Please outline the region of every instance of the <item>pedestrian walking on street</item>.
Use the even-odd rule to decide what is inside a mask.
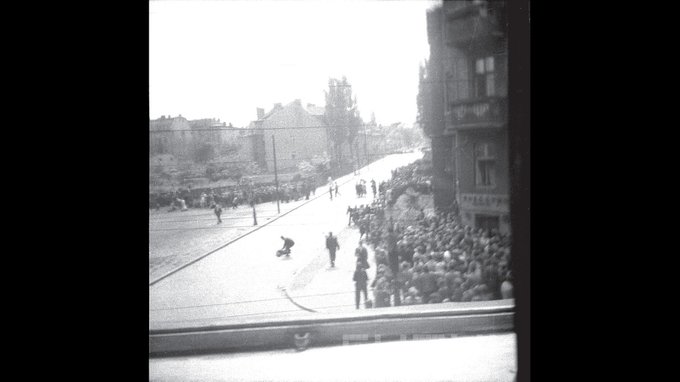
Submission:
[[[348,226],[350,226],[353,218],[354,218],[354,211],[349,205],[348,208],[346,212],[347,215],[349,215],[348,222]]]
[[[375,180],[372,179],[371,182],[371,187],[374,200],[376,197],[377,191],[376,184]]]
[[[222,223],[221,218],[222,209],[220,205],[215,203],[214,212],[217,217],[218,221],[217,225],[218,224]]]
[[[368,262],[368,253],[367,249],[362,245],[364,244],[363,240],[360,240],[358,246],[355,251],[355,255],[357,258],[357,263],[363,265],[361,266],[365,269],[371,268]]]
[[[335,192],[335,193],[336,198],[339,194],[339,188],[337,182],[334,182]]]
[[[360,295],[363,290],[364,296],[364,303],[366,304],[368,300],[367,293],[367,286],[368,276],[365,270],[360,261],[357,261],[356,269],[353,276],[353,281],[355,281],[355,299],[356,309],[359,309],[360,299]]]
[[[330,199],[332,202],[333,198],[333,185],[331,182],[329,185],[329,193]]]
[[[360,227],[360,240],[365,234],[367,239],[369,239],[368,238],[370,223],[369,219],[365,216],[360,222],[359,229]]]
[[[336,250],[340,249],[340,247],[336,237],[333,236],[332,232],[329,232],[329,236],[326,239],[326,247],[329,251],[330,259],[331,263],[331,267],[334,267],[335,265]]]

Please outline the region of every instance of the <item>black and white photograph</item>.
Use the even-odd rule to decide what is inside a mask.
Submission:
[[[519,258],[526,262],[530,254],[516,243],[527,240],[528,225],[517,227],[517,213],[529,213],[518,201],[524,194],[520,168],[528,165],[527,147],[512,142],[528,142],[528,125],[516,129],[511,99],[529,80],[512,76],[524,58],[511,47],[531,42],[512,40],[512,22],[528,27],[529,19],[511,20],[512,0],[284,0],[150,0],[149,5],[149,271],[149,381],[525,381],[518,359],[517,302],[529,297],[516,292],[529,271],[517,272]]]

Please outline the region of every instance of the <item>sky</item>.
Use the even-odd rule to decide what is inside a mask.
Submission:
[[[401,122],[409,126],[415,122],[419,64],[429,57],[426,27],[426,10],[437,5],[440,1],[422,0],[306,0],[280,1],[194,0],[190,1],[152,0],[149,4],[149,87],[150,119],[157,119],[162,115],[181,116],[190,119],[215,118],[242,128],[256,118],[256,108],[260,107],[269,112],[275,103],[288,104],[296,99],[321,106],[325,104],[324,91],[328,86],[328,78],[346,76],[357,99],[362,118],[368,122],[373,111],[378,123],[385,125]]]

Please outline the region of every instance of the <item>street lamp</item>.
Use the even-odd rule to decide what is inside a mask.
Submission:
[[[253,212],[253,217],[254,221],[253,225],[256,226],[258,225],[257,220],[255,205],[256,203],[253,193],[253,195],[251,198],[251,204]]]

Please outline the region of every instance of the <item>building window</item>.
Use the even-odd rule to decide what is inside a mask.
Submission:
[[[458,57],[453,60],[453,65],[446,75],[447,87],[447,97],[450,103],[468,99],[470,98],[469,91],[468,61],[463,57]]]
[[[495,61],[493,56],[489,56],[476,59],[475,64],[475,85],[476,97],[480,98],[495,95]]]
[[[475,149],[476,175],[476,185],[483,187],[493,187],[496,183],[495,170],[496,158],[494,145],[490,143],[484,143],[480,144],[477,144]]]
[[[495,75],[494,79],[495,84],[494,95],[503,97],[507,96],[507,56],[504,52],[500,52],[494,56],[494,62],[495,66],[494,71]]]

